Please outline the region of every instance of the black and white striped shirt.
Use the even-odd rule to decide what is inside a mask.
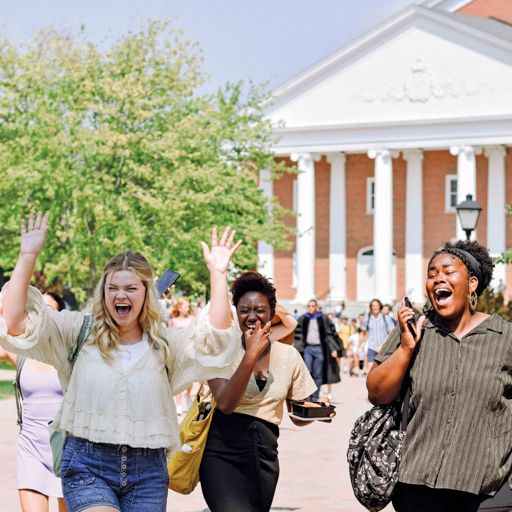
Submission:
[[[401,461],[399,481],[410,484],[425,485],[429,487],[464,491],[477,494],[492,494],[512,468],[512,325],[497,315],[492,315],[460,339],[435,326],[430,319],[426,319],[424,334],[420,343],[416,359],[410,371],[411,387],[410,409],[412,417],[408,425]],[[400,334],[398,328],[391,334],[376,359],[379,363],[385,361],[400,344]]]

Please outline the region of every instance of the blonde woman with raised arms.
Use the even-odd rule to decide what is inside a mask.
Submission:
[[[218,243],[216,229],[212,230],[211,249],[202,241],[203,255],[210,274],[211,303],[188,328],[178,332],[161,327],[160,308],[151,269],[146,259],[140,253],[126,252],[114,257],[107,264],[96,289],[93,307],[94,321],[91,334],[80,352],[72,370],[68,357],[75,344],[83,322],[84,313],[65,311],[57,313],[48,311],[40,293],[29,285],[38,255],[43,247],[48,227],[48,215],[30,215],[27,228],[22,220],[20,255],[10,281],[2,291],[3,316],[0,320],[0,343],[5,349],[55,366],[65,392],[62,406],[54,422],[56,427],[67,435],[62,456],[61,475],[65,502],[70,512],[92,511],[97,512],[165,512],[168,480],[165,455],[179,446],[176,411],[172,397],[194,381],[228,376],[237,348],[233,343],[234,320],[229,304],[226,273],[230,259],[241,243],[234,244],[234,231],[226,229]]]

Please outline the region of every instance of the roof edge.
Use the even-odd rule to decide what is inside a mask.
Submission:
[[[466,24],[447,13],[418,5],[410,5],[373,29],[368,31],[345,46],[290,79],[272,91],[268,104],[268,112],[272,111],[276,107],[276,103],[280,103],[287,97],[302,86],[307,84],[326,72],[339,62],[370,43],[371,41],[384,36],[398,26],[416,17],[421,16],[458,29],[474,36],[478,35],[490,42],[506,48],[512,50],[512,43],[508,40],[492,35],[487,32],[473,26]]]
[[[473,2],[473,0],[424,0],[420,5],[440,11],[451,12],[455,12],[461,9],[467,5]]]

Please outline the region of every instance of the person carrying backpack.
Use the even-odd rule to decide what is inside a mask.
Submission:
[[[391,318],[382,312],[383,306],[380,300],[374,298],[370,303],[368,313],[364,321],[364,330],[366,330],[368,335],[367,342],[368,347],[367,352],[368,370],[369,372],[374,364],[375,358],[379,352],[381,347],[388,336],[392,332],[395,327]]]

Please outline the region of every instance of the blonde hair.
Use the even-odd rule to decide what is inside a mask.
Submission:
[[[189,308],[189,315],[192,315],[192,311],[191,304],[188,298],[184,297],[180,297],[175,300],[175,302],[171,305],[170,312],[170,316],[173,318],[179,317],[181,313],[180,311],[181,307],[186,303],[188,304]]]
[[[141,279],[146,291],[144,303],[138,319],[141,329],[146,332],[154,348],[160,352],[164,360],[167,364],[171,354],[163,329],[161,321],[161,310],[156,289],[153,281],[153,273],[147,260],[140,253],[127,251],[112,258],[104,268],[102,275],[94,293],[93,307],[94,325],[88,342],[98,347],[104,359],[108,361],[112,359],[111,351],[118,348],[120,333],[107,308],[105,300],[106,289],[109,284],[114,272],[126,270],[132,271]]]

